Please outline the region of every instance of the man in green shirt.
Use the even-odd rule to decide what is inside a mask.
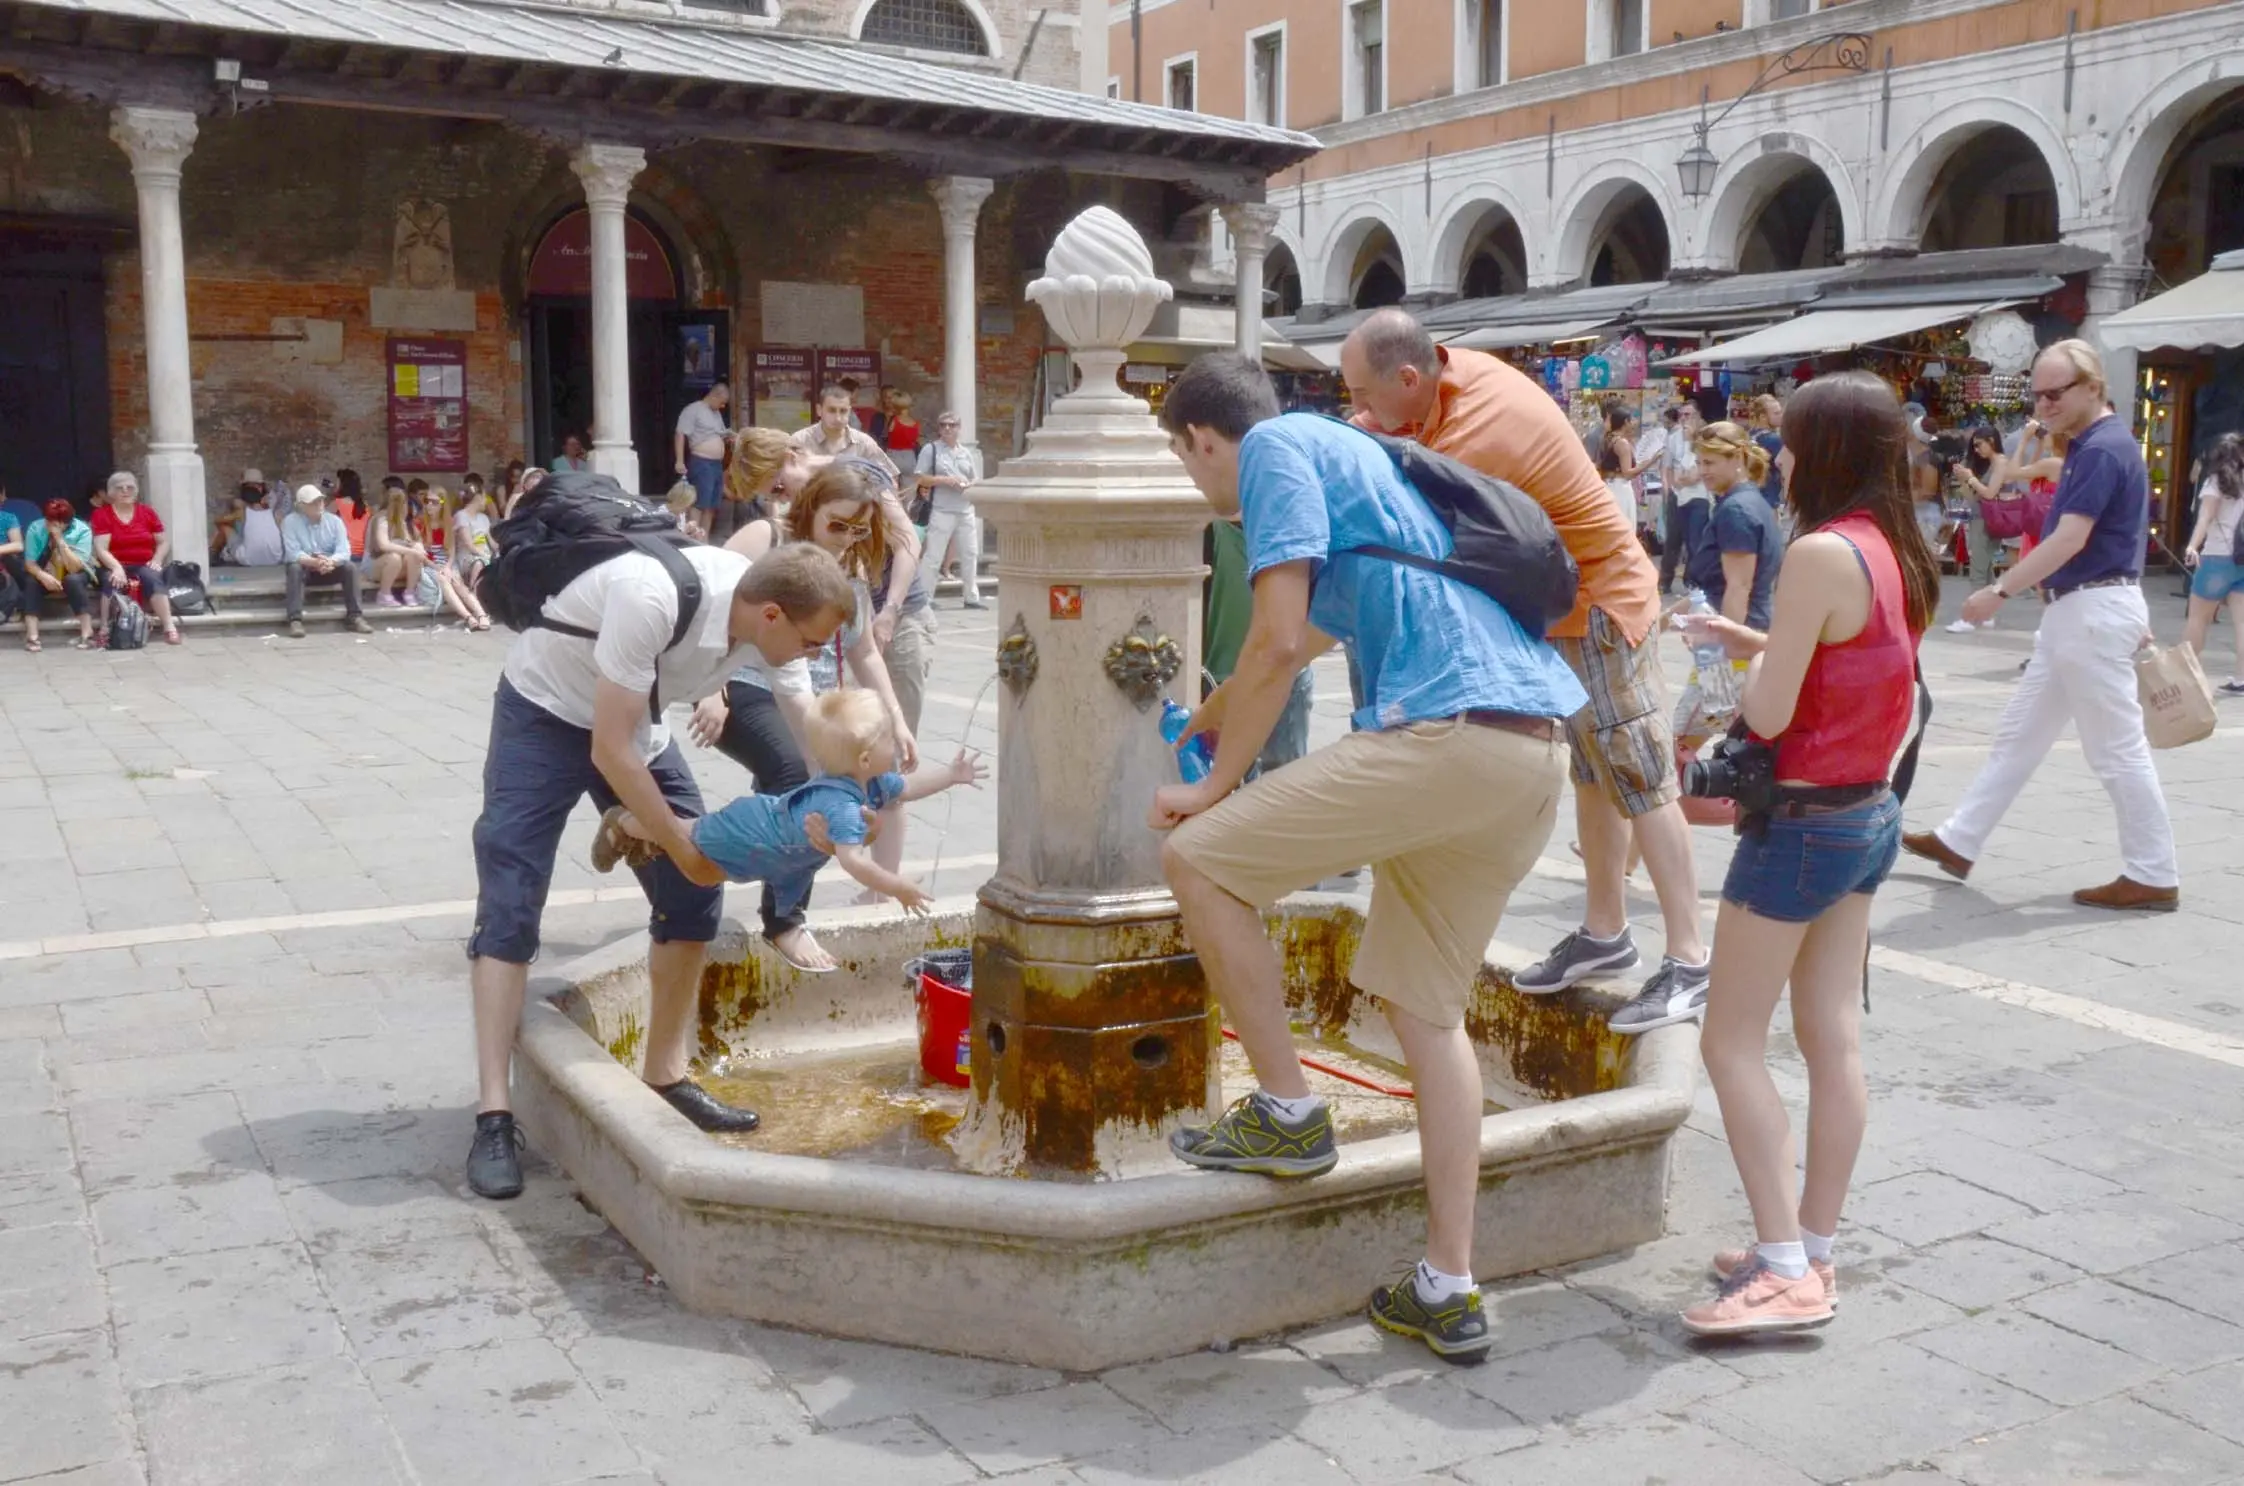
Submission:
[[[1227,680],[1235,668],[1246,635],[1252,607],[1252,590],[1247,578],[1243,529],[1237,520],[1217,518],[1209,523],[1204,540],[1204,558],[1210,570],[1204,593],[1203,655],[1204,687],[1209,690]],[[1307,753],[1309,721],[1314,691],[1310,667],[1303,667],[1295,676],[1291,694],[1252,773],[1266,773]]]

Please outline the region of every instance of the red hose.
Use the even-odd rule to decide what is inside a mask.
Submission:
[[[1414,1100],[1414,1090],[1408,1086],[1382,1084],[1311,1057],[1301,1056],[1299,1060],[1305,1067],[1384,1096]],[[1222,1036],[1229,1041],[1238,1041],[1238,1034],[1227,1026],[1222,1028]]]

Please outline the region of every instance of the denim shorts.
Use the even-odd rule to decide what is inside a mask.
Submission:
[[[619,802],[591,759],[591,732],[566,722],[526,699],[502,678],[496,692],[484,774],[484,806],[472,832],[478,887],[475,921],[467,955],[526,965],[535,959],[540,945],[540,924],[562,835],[573,809],[587,794],[602,811]],[[708,942],[717,936],[723,907],[723,889],[694,885],[663,855],[635,872],[650,903],[650,934],[655,942]],[[676,814],[697,819],[704,811],[695,781],[674,740],[649,765],[654,781]]]
[[[1901,833],[1902,805],[1890,793],[1845,810],[1799,817],[1772,816],[1761,833],[1741,835],[1724,883],[1723,899],[1767,919],[1796,923],[1813,921],[1852,893],[1872,894],[1889,875],[1897,859]]]
[[[2244,572],[2232,558],[2205,555],[2201,557],[2190,587],[2191,597],[2218,603],[2234,593],[2244,592]]]

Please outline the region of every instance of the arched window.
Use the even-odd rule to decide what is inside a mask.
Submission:
[[[877,0],[865,17],[859,37],[862,42],[978,56],[989,55],[988,39],[970,11],[957,0]]]

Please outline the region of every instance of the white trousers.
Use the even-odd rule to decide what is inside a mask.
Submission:
[[[927,585],[931,595],[951,544],[956,539],[966,603],[981,603],[982,597],[978,584],[980,535],[979,523],[971,507],[960,510],[935,509],[930,516],[921,558],[922,568],[928,574]]]
[[[2178,887],[2178,863],[2169,814],[2144,730],[2132,658],[2150,627],[2145,602],[2138,586],[2078,590],[2048,606],[2038,630],[2031,659],[1999,721],[1989,757],[1938,835],[1951,850],[1976,861],[1999,822],[2069,721],[2076,723],[2086,760],[2116,809],[2124,875],[2149,887]]]

